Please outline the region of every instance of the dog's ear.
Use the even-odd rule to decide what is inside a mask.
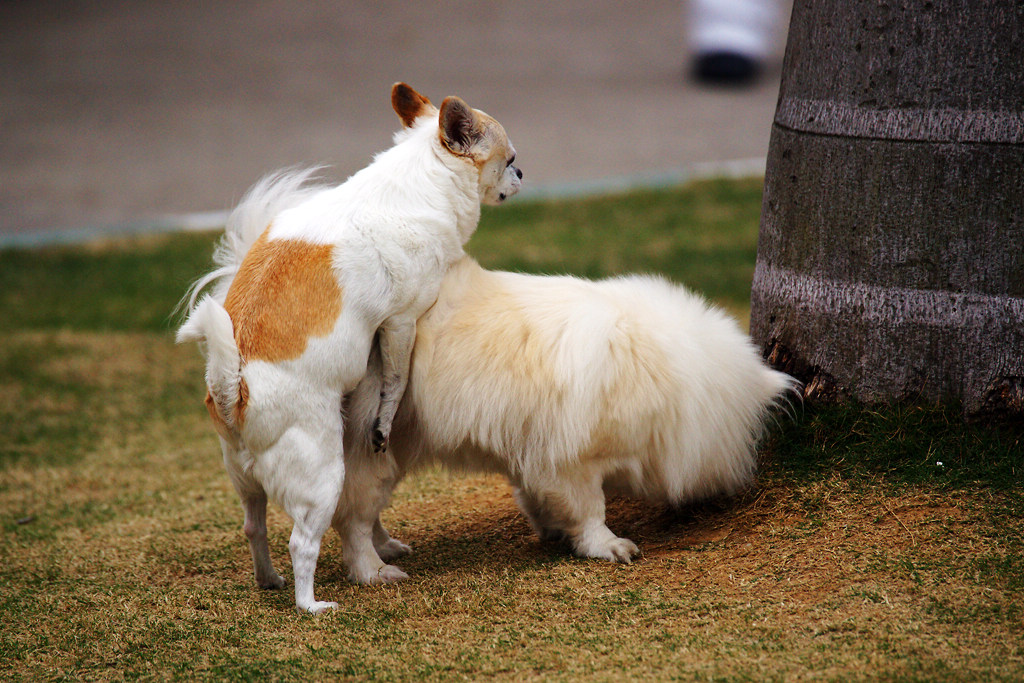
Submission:
[[[462,100],[455,96],[449,96],[442,102],[439,118],[440,139],[443,145],[452,153],[459,156],[470,156],[472,147],[482,139],[483,135],[477,113]]]
[[[429,99],[415,91],[412,87],[402,82],[393,84],[391,96],[393,108],[401,119],[404,127],[410,127],[418,117],[429,112],[431,105]]]

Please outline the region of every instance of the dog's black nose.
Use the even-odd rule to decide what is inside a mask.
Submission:
[[[516,174],[517,176],[520,180],[523,178],[523,174],[521,170],[517,168],[516,170]]]

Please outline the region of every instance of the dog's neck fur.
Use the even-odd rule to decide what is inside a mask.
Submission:
[[[424,116],[417,120],[415,125],[397,132],[394,137],[395,145],[375,156],[373,163],[350,179],[366,174],[366,180],[378,187],[382,187],[401,196],[411,206],[422,203],[436,207],[441,201],[448,204],[445,208],[455,219],[460,249],[470,239],[479,221],[481,199],[479,185],[479,173],[474,165],[467,160],[456,156],[443,147],[438,136],[436,117]],[[428,191],[431,186],[441,191]],[[448,187],[454,188],[455,192],[447,191]]]

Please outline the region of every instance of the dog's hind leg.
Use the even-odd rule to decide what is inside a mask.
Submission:
[[[304,506],[301,511],[293,509],[291,513],[294,523],[289,545],[295,580],[296,607],[298,611],[314,614],[338,607],[336,602],[317,601],[314,597],[314,577],[323,535],[329,527],[333,511],[329,506]]]
[[[273,566],[269,551],[266,522],[267,500],[266,494],[262,491],[257,495],[242,500],[245,511],[244,531],[248,539],[254,564],[255,578],[258,586],[265,589],[280,589],[286,585],[285,579],[278,574]]]
[[[391,583],[407,579],[408,575],[398,567],[385,563],[374,547],[375,526],[378,522],[376,516],[358,515],[349,515],[343,528],[339,529],[339,534],[342,536],[346,561],[349,567],[349,578],[353,583],[364,584],[376,584]]]
[[[243,530],[248,539],[254,566],[255,579],[258,586],[267,589],[280,589],[287,583],[274,569],[269,552],[266,521],[267,496],[262,486],[252,477],[245,473],[241,462],[248,457],[222,438],[225,466],[233,485],[241,500],[245,516]]]
[[[583,557],[595,558],[629,564],[640,551],[630,539],[617,537],[605,524],[605,502],[601,474],[579,470],[545,478],[542,483],[531,482],[532,486],[526,486],[526,492],[543,515],[545,525],[558,526],[570,541],[576,554]]]
[[[307,404],[302,411],[302,424],[292,424],[264,455],[263,482],[293,520],[289,546],[294,574],[296,609],[301,612],[317,613],[337,607],[337,603],[318,601],[314,598],[314,576],[324,533],[329,529],[342,489],[344,474],[341,433],[341,418],[337,404],[332,405],[333,410]]]
[[[379,514],[386,507],[397,478],[394,463],[389,454],[378,455],[369,452],[369,444],[364,441],[350,444],[344,490],[335,515],[333,525],[341,538],[346,562],[349,568],[349,581],[361,584],[389,583],[409,578],[406,573],[387,562],[408,552],[409,547],[389,537],[379,520]]]
[[[520,509],[534,531],[542,541],[552,541],[564,539],[564,532],[552,519],[549,513],[538,498],[520,486],[515,486],[514,491],[514,497]]]

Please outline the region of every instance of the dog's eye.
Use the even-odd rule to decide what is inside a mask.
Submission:
[[[511,166],[514,162],[516,158],[516,155],[513,155],[507,162],[506,167]]]

